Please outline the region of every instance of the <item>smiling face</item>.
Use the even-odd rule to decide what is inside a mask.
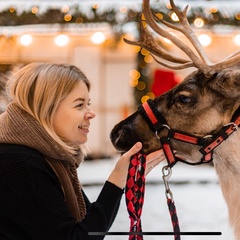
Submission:
[[[89,93],[88,89],[86,85],[83,81],[79,81],[79,82],[67,96],[60,103],[53,117],[53,126],[54,130],[59,137],[65,142],[72,146],[77,146],[86,143],[90,125],[90,120],[95,117],[95,113],[90,109],[90,102]]]

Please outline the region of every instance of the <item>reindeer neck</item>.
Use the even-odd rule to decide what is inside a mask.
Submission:
[[[219,178],[224,178],[226,175],[227,181],[228,177],[228,174],[233,174],[237,179],[238,176],[240,180],[240,131],[236,131],[225,141],[215,149],[214,158],[214,165],[218,175],[219,175]],[[237,177],[235,175],[238,173]]]
[[[226,141],[220,146],[216,149],[214,156],[214,166],[216,170],[219,180],[223,195],[225,199],[228,206],[229,216],[230,223],[233,227],[236,237],[236,239],[240,239],[240,226],[239,222],[240,210],[240,201],[239,203],[240,195],[240,185],[239,187],[240,179],[240,131],[237,131]]]

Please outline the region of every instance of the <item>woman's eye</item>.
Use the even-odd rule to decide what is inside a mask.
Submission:
[[[178,98],[178,101],[184,104],[189,103],[190,103],[191,99],[190,97],[184,95],[180,95]]]
[[[79,103],[76,107],[78,108],[82,108],[83,104],[82,102],[80,105]]]

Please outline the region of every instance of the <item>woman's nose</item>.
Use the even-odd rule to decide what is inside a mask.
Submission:
[[[93,119],[96,115],[90,108],[86,114],[85,113],[85,118],[88,119]]]

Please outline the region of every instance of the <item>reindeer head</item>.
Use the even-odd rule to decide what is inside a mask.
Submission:
[[[170,2],[173,10],[179,18],[180,26],[173,25],[157,17],[151,10],[149,4],[149,0],[143,0],[143,11],[147,24],[158,34],[163,37],[167,38],[186,54],[189,59],[185,59],[174,56],[168,53],[157,44],[141,23],[141,36],[138,42],[125,40],[127,43],[140,46],[148,50],[159,64],[172,69],[182,69],[190,67],[194,67],[199,69],[189,75],[178,85],[166,93],[154,99],[157,109],[165,119],[169,128],[200,137],[206,137],[217,132],[225,124],[231,121],[232,116],[240,104],[240,70],[238,64],[240,61],[240,56],[238,52],[217,63],[211,63],[204,51],[197,37],[191,28],[187,19],[187,6],[182,12],[177,8],[172,0]],[[159,129],[157,133],[153,132],[138,110],[130,116],[116,125],[111,133],[111,140],[116,149],[125,152],[135,143],[139,141],[143,143],[143,153],[149,153],[162,147],[158,139],[166,136],[167,131],[166,127]],[[200,153],[195,150],[199,147],[182,142],[172,140],[174,148],[183,156],[194,160],[199,158]],[[156,21],[168,27],[176,30],[184,34],[188,39],[196,51],[193,51],[190,47],[173,35],[166,29],[160,26]]]

